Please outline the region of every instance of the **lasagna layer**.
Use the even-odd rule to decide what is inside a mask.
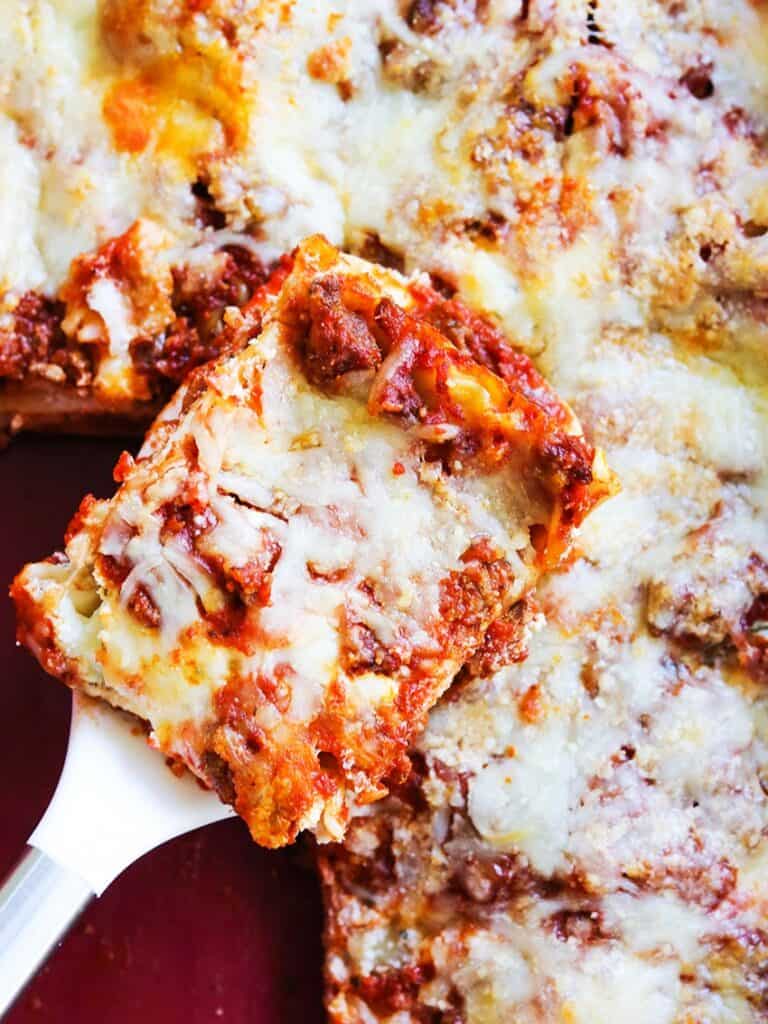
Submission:
[[[365,803],[384,794],[386,785],[408,773],[408,744],[428,711],[466,661],[502,650],[523,656],[528,595],[540,572],[560,560],[587,511],[613,490],[612,478],[565,405],[492,323],[434,292],[421,277],[408,279],[339,253],[318,236],[304,243],[264,289],[274,294],[226,314],[233,352],[195,371],[155,422],[137,459],[124,455],[115,472],[122,486],[110,502],[86,498],[68,531],[66,552],[22,570],[12,589],[19,613],[19,635],[52,675],[147,719],[155,746],[184,763],[238,808],[258,842],[277,847],[309,827],[322,839],[342,837],[352,796]]]
[[[237,244],[209,237],[182,253],[152,222],[137,221],[126,233],[102,245],[96,252],[76,258],[55,300],[32,291],[20,295],[0,316],[0,427],[13,433],[23,429],[118,430],[127,425],[144,426],[189,371],[223,352],[229,340],[225,329],[225,312],[267,297],[263,287],[270,273],[243,237]]]

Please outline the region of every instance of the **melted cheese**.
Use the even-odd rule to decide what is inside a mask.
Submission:
[[[367,4],[311,2],[282,8],[270,2],[216,3],[197,13],[182,3],[82,2],[75,5],[29,0],[2,27],[1,105],[10,143],[0,149],[0,167],[14,168],[20,145],[30,166],[28,206],[20,217],[16,190],[0,194],[2,217],[19,216],[22,241],[0,268],[0,281],[11,294],[30,288],[56,291],[72,257],[123,231],[138,217],[156,220],[185,247],[200,235],[190,185],[201,176],[231,228],[257,238],[260,255],[271,260],[313,231],[353,247],[373,232],[411,267],[432,270],[457,283],[473,302],[499,313],[509,330],[535,352],[582,327],[585,339],[606,318],[634,326],[650,316],[700,319],[700,301],[724,281],[735,287],[747,268],[763,266],[761,236],[743,237],[738,223],[759,223],[768,189],[765,164],[750,136],[729,128],[723,114],[739,109],[759,118],[767,86],[759,55],[764,16],[746,2],[732,15],[709,9],[668,13],[650,1],[633,6],[629,21],[609,4],[595,16],[609,48],[584,46],[584,5],[568,2],[536,8],[519,23],[520,4],[494,0],[480,19],[462,6],[436,5],[434,31],[410,27],[393,0]],[[677,80],[711,61],[713,100],[704,102]],[[343,62],[325,77],[313,58],[322,40],[344,52]],[[586,98],[569,134],[564,128],[573,94]],[[168,83],[173,83],[173,118],[168,114]],[[120,142],[118,127],[141,138]],[[714,251],[709,267],[699,254]]]
[[[387,909],[374,890],[372,900],[394,929],[431,914],[431,892],[452,890],[467,871],[469,891],[489,915],[467,944],[449,929],[472,919],[458,904],[438,940],[452,950],[432,985],[421,990],[422,1002],[439,1006],[451,982],[458,987],[469,1021],[551,1021],[654,1020],[758,1021],[762,1014],[747,951],[718,954],[718,943],[740,943],[741,930],[764,920],[765,795],[759,781],[768,759],[762,690],[752,690],[726,650],[701,647],[685,651],[648,627],[668,629],[682,612],[664,604],[669,621],[649,619],[648,582],[664,580],[674,592],[701,596],[706,624],[737,623],[753,599],[748,582],[749,559],[768,557],[766,475],[761,452],[768,430],[762,388],[748,389],[708,359],[691,360],[651,337],[642,344],[621,335],[592,344],[589,363],[574,367],[565,348],[548,354],[570,385],[569,395],[604,442],[624,488],[589,520],[580,536],[581,559],[551,579],[539,597],[548,622],[537,632],[528,661],[464,690],[460,698],[435,708],[419,750],[442,766],[424,785],[431,804],[426,832],[405,815],[396,843],[396,874],[419,892]],[[570,878],[577,890],[550,904],[543,897],[486,903],[485,886],[502,883],[476,880],[468,856],[497,863],[500,879],[507,857],[543,885]],[[551,915],[575,911],[600,922],[600,933],[586,940],[558,932]],[[476,829],[466,841],[454,816],[446,839],[445,806]],[[355,932],[355,911],[345,906],[336,916],[337,925]],[[526,713],[525,695],[535,685],[541,692],[535,716]],[[340,1020],[353,1019],[355,1002],[335,1004]],[[431,939],[414,947],[435,956]],[[723,424],[736,416],[737,428],[725,435]]]
[[[201,372],[158,422],[115,499],[86,508],[68,547],[68,573],[59,562],[29,566],[15,585],[19,605],[36,609],[27,617],[30,643],[42,656],[52,640],[66,679],[133,712],[151,723],[153,743],[214,783],[210,757],[228,765],[237,804],[259,842],[279,846],[307,826],[326,839],[342,836],[349,795],[371,800],[402,757],[405,738],[481,643],[488,626],[528,593],[546,556],[533,548],[533,531],[559,522],[559,495],[541,488],[541,450],[573,440],[553,418],[541,436],[515,425],[516,448],[486,466],[471,460],[465,472],[455,458],[450,473],[431,457],[420,435],[429,427],[426,404],[412,420],[377,414],[372,371],[345,385],[349,373],[317,385],[305,347],[314,343],[313,295],[340,284],[375,310],[398,300],[419,315],[407,279],[338,253],[317,237],[303,244],[281,292],[243,351]],[[325,341],[343,354],[366,327],[339,300]],[[123,312],[120,293],[102,279],[90,288],[90,304],[110,326],[113,345]],[[472,362],[457,356],[468,398],[455,389],[450,409],[461,411],[460,423],[473,424]],[[500,408],[486,409],[497,432],[513,400],[503,381],[478,365],[475,374],[501,391]],[[453,352],[450,342],[432,328],[429,338]],[[601,460],[590,471],[599,497]],[[480,451],[492,444],[479,434]]]
[[[656,4],[597,5],[594,16],[616,52],[579,46],[583,11],[566,3],[535,8],[557,40],[525,78],[526,97],[541,105],[559,103],[573,62],[585,67],[596,97],[610,104],[626,81],[634,113],[623,123],[620,110],[581,129],[516,167],[498,144],[481,151],[494,178],[494,210],[521,190],[502,175],[540,172],[542,164],[590,183],[591,213],[572,245],[544,244],[546,220],[530,221],[527,250],[469,244],[466,236],[432,239],[432,264],[454,276],[498,313],[531,349],[606,449],[623,491],[600,508],[580,532],[580,558],[546,585],[540,599],[545,619],[527,659],[435,708],[418,749],[426,761],[429,810],[420,815],[396,804],[363,818],[347,845],[355,874],[340,869],[333,885],[337,993],[330,1007],[341,1022],[373,1010],[372,1019],[418,1020],[416,1006],[457,1007],[468,1021],[756,1021],[763,1018],[758,975],[767,950],[747,951],[742,932],[765,920],[765,829],[768,811],[761,783],[768,755],[763,689],[746,675],[733,651],[744,616],[764,586],[751,576],[768,555],[765,447],[768,436],[761,299],[749,305],[765,260],[761,228],[743,234],[737,226],[762,211],[766,169],[761,146],[723,126],[723,112],[739,106],[762,131],[766,114],[765,69],[755,64],[766,37],[763,13],[687,4],[674,16]],[[366,979],[425,960],[436,964],[436,978],[418,985],[401,1016],[364,997]],[[601,930],[587,940],[561,933],[551,918],[560,912],[594,914]],[[711,58],[713,102],[676,89],[676,80]],[[357,954],[355,942],[385,925],[396,941]],[[379,888],[374,871],[390,848],[394,857],[394,882]],[[572,887],[550,903],[540,892],[568,881]],[[608,138],[622,123],[638,130],[623,143]],[[532,719],[524,698],[535,687],[539,692]],[[502,127],[508,141],[518,113],[513,108]],[[717,629],[726,646],[708,646]],[[679,643],[694,628],[702,640]],[[447,202],[462,196],[454,181]]]

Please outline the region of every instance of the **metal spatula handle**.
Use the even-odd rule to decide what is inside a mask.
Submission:
[[[0,949],[2,953],[2,970],[0,974],[0,1018],[6,1012],[52,950],[63,937],[94,895],[87,883],[75,873],[61,866],[40,850],[28,847],[15,869],[0,888]]]

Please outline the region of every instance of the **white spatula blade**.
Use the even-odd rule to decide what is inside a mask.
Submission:
[[[179,778],[171,772],[161,755],[149,748],[143,736],[137,735],[131,720],[94,701],[77,696],[73,700],[73,712],[66,762],[56,791],[46,813],[28,842],[32,845],[0,888],[0,1018],[94,895],[98,895],[132,862],[163,842],[198,827],[233,815],[234,811],[202,788],[188,774]]]
[[[177,777],[167,766],[162,756],[149,747],[130,719],[97,702],[75,694],[67,757],[58,786],[45,814],[28,842],[85,880],[97,896],[129,865],[153,848],[194,828],[232,816],[234,812],[187,774]]]

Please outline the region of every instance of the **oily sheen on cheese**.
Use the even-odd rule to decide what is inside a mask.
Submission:
[[[145,719],[154,745],[187,765],[238,809],[261,844],[279,846],[309,827],[323,840],[343,836],[351,797],[370,802],[408,769],[407,746],[427,711],[471,657],[524,649],[527,595],[542,569],[557,562],[585,514],[614,488],[600,457],[583,439],[571,413],[495,327],[425,285],[339,253],[318,236],[302,245],[278,273],[271,302],[230,317],[235,353],[196,371],[155,423],[135,464],[126,454],[115,473],[123,484],[111,502],[85,500],[68,533],[66,552],[22,571],[14,585],[22,638],[50,672]]]

